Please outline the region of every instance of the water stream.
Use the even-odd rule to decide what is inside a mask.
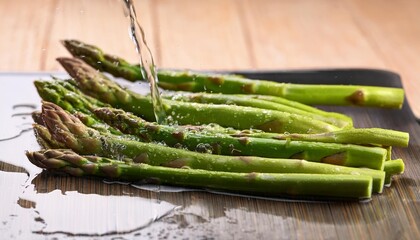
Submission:
[[[154,110],[154,114],[157,122],[160,124],[166,123],[166,114],[164,110],[158,87],[158,79],[156,67],[150,48],[147,44],[144,31],[138,20],[134,4],[132,0],[122,0],[124,4],[125,15],[129,21],[129,33],[132,40],[135,46],[135,48],[140,60],[141,71],[144,79],[148,80],[150,87],[150,93]]]

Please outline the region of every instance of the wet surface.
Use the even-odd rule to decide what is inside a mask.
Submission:
[[[32,120],[29,114],[32,110],[40,108],[40,100],[31,82],[36,78],[50,79],[49,74],[13,74],[0,76],[1,91],[5,93],[0,96],[1,107],[0,156],[0,231],[6,239],[150,239],[253,239],[257,238],[270,239],[274,236],[279,239],[313,238],[321,236],[325,239],[335,239],[339,236],[351,237],[404,238],[408,239],[419,235],[415,223],[420,221],[418,164],[420,144],[417,124],[405,112],[373,110],[353,111],[348,112],[356,119],[368,118],[357,123],[361,126],[393,127],[413,134],[408,149],[394,149],[394,157],[402,157],[406,162],[406,173],[395,181],[390,188],[386,188],[383,194],[374,196],[371,202],[316,202],[255,198],[247,196],[229,195],[225,193],[154,185],[139,185],[115,182],[109,182],[94,178],[77,178],[43,172],[29,162],[24,154],[25,150],[37,150],[39,147],[30,128]],[[403,115],[409,123],[405,124],[400,120]],[[385,123],[382,119],[389,119]]]
[[[77,187],[67,190],[59,185],[59,176],[45,176],[40,169],[32,165],[23,153],[27,150],[38,150],[39,146],[32,131],[31,112],[40,108],[40,100],[31,82],[39,76],[12,76],[16,81],[0,80],[2,87],[2,92],[8,93],[2,96],[1,122],[3,127],[0,133],[0,188],[2,208],[0,210],[0,231],[8,238],[33,239],[38,237],[42,239],[47,236],[54,237],[75,236],[84,237],[111,236],[117,234],[128,234],[144,228],[173,211],[177,207],[170,203],[154,199],[138,197],[129,192],[124,192],[114,195],[101,193],[95,190],[79,192],[82,187]],[[54,185],[43,188],[48,181],[56,181]],[[50,79],[48,75],[40,75],[46,79]],[[12,96],[12,92],[19,93]],[[112,185],[103,183],[107,187]]]

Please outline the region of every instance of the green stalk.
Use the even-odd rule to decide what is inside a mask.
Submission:
[[[106,124],[95,116],[92,111],[97,108],[108,106],[110,106],[101,102],[96,99],[86,95],[76,88],[70,80],[58,80],[54,81],[35,81],[34,83],[39,94],[43,100],[51,102],[61,107],[67,111],[77,116],[84,124],[97,130],[105,133],[109,132],[117,135],[121,135],[121,132],[114,128],[110,128],[110,126]],[[202,125],[198,126],[190,125],[184,125],[182,128],[189,131],[196,131],[205,132],[209,134],[218,134],[222,133],[229,134],[235,134],[239,131],[231,128],[224,128],[216,124],[209,124],[207,125]],[[255,133],[262,131],[254,129],[254,130],[250,131],[245,131]]]
[[[385,184],[391,184],[392,178],[392,176],[404,173],[405,165],[402,159],[395,159],[397,160],[393,160],[387,161],[385,163],[384,170],[386,174],[385,179]]]
[[[330,115],[334,117],[341,118],[343,118],[343,120],[346,120],[348,116],[339,113],[331,112],[326,112],[317,108],[304,104],[294,101],[289,100],[281,97],[265,95],[240,94],[239,96],[245,97],[249,99],[255,99],[273,103],[275,103],[288,106],[292,108],[301,110],[307,112],[311,112],[311,113],[323,115],[324,114]]]
[[[118,159],[131,158],[136,162],[140,163],[144,163],[156,166],[163,166],[177,168],[182,168],[186,167],[196,169],[202,169],[212,171],[244,172],[291,173],[344,174],[369,176],[373,178],[373,192],[382,192],[385,173],[382,171],[370,169],[363,169],[339,166],[329,164],[309,162],[304,160],[281,159],[275,158],[265,158],[250,156],[241,156],[237,157],[206,154],[188,151],[181,149],[176,149],[156,144],[132,141],[112,135],[102,135],[97,131],[87,127],[80,122],[80,120],[68,114],[59,107],[51,103],[44,103],[42,109],[42,117],[53,138],[63,144],[80,154],[91,154]]]
[[[315,162],[320,162],[353,167],[364,167],[382,170],[387,151],[382,148],[343,144],[325,143],[294,141],[270,139],[242,137],[238,138],[226,134],[218,133],[212,133],[208,134],[200,129],[188,128],[181,126],[174,126],[162,125],[148,122],[134,115],[118,109],[106,108],[98,108],[93,111],[98,118],[124,133],[139,136],[144,142],[162,142],[171,147],[184,148],[194,151],[225,155],[258,156],[272,158],[283,158],[302,159]]]
[[[105,107],[110,106],[101,102],[94,98],[88,96],[84,94],[74,86],[67,80],[63,80],[43,81],[36,80],[34,83],[38,93],[43,100],[56,103],[66,110],[73,113],[76,112],[82,112],[87,114],[91,114],[91,111],[96,107]],[[83,95],[83,97],[79,96]]]
[[[95,156],[81,156],[71,151],[65,150],[48,150],[37,152],[27,152],[26,155],[31,162],[39,167],[57,171],[65,172],[74,176],[94,176],[127,181],[141,181],[147,183],[163,184],[179,186],[206,188],[249,194],[279,197],[291,196],[296,197],[351,198],[362,199],[371,197],[372,187],[372,178],[368,176],[313,174],[295,174],[247,173],[216,172],[212,171],[192,169],[172,168],[153,166],[147,164],[125,163],[118,162],[114,160]]]
[[[256,128],[264,131],[281,133],[285,132],[298,133],[317,133],[338,130],[339,128],[327,123],[304,116],[271,110],[264,110],[256,108],[236,106],[218,105],[191,103],[164,100],[163,103],[166,115],[178,124],[183,125],[189,124],[196,125],[215,123],[225,127],[232,127],[238,129],[245,129]],[[149,121],[155,121],[155,118],[150,98],[123,89],[117,84],[81,61],[76,59],[60,58],[58,60],[72,77],[76,79],[77,85],[84,93],[89,95],[111,105],[116,108],[120,108],[133,113]]]
[[[346,115],[335,113],[331,113],[319,110],[315,111],[316,110],[307,111],[294,107],[279,103],[249,97],[246,95],[220,94],[206,93],[171,92],[167,92],[161,95],[161,96],[167,99],[188,102],[193,102],[209,104],[224,104],[250,107],[280,111],[306,116],[329,123],[340,128],[351,128],[353,125],[352,119]]]
[[[232,94],[249,94],[268,95],[280,97],[310,105],[345,105],[368,106],[391,108],[401,108],[404,100],[404,93],[403,89],[382,87],[350,85],[323,85],[301,84],[278,83],[269,81],[246,79],[242,77],[227,75],[197,73],[186,71],[169,71],[159,70],[157,74],[159,79],[159,86],[164,89],[181,91],[202,92],[208,92]],[[140,67],[137,65],[133,65],[120,58],[106,54],[100,49],[94,46],[86,44],[76,40],[64,40],[63,44],[72,55],[81,59],[96,69],[108,72],[118,77],[122,77],[131,81],[143,80]]]
[[[76,114],[89,126],[94,128],[102,132],[107,132],[118,135],[121,135],[121,132],[100,121],[93,115],[92,111],[97,107],[104,107],[109,105],[103,103],[93,98],[83,94],[68,81],[58,80],[52,81],[34,81],[34,84],[40,97],[45,101],[53,102],[67,111],[71,113]]]
[[[281,140],[287,139],[291,140],[319,142],[340,143],[362,144],[373,145],[378,145],[386,147],[390,146],[407,147],[409,142],[409,134],[406,132],[397,131],[393,130],[377,128],[356,128],[354,129],[346,129],[327,133],[315,134],[270,134],[262,133],[262,137],[270,137]],[[252,134],[243,133],[245,134],[238,133],[237,136],[247,136],[254,137],[254,135],[261,135],[260,133]]]

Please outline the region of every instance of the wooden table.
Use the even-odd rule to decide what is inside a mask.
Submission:
[[[391,1],[375,0],[371,1],[357,0],[273,1],[265,0],[260,1],[220,0],[204,1],[184,0],[174,1],[166,0],[146,1],[136,1],[138,14],[146,33],[146,37],[159,67],[166,68],[215,69],[220,70],[245,69],[357,68],[375,68],[392,70],[400,74],[410,103],[416,116],[420,117],[420,80],[420,13],[420,2],[415,0]],[[58,41],[67,38],[75,38],[99,45],[108,51],[122,56],[133,61],[137,60],[131,43],[127,36],[127,29],[121,8],[115,0],[69,1],[48,0],[36,1],[2,1],[0,5],[2,38],[0,42],[0,71],[43,71],[62,70],[54,60],[57,56],[68,55]]]
[[[209,1],[179,0],[136,1],[137,11],[158,66],[162,68],[184,68],[202,70],[266,70],[330,68],[375,68],[393,70],[401,75],[409,102],[416,116],[420,118],[420,73],[420,1],[413,0],[393,1],[334,0],[294,1],[213,0]],[[154,224],[133,237],[158,237],[173,236],[172,231],[181,239],[188,236],[192,238],[204,238],[208,237],[242,239],[249,235],[253,238],[304,239],[320,238],[324,239],[374,237],[387,239],[412,238],[419,235],[418,178],[410,175],[397,184],[396,191],[389,191],[373,200],[378,204],[342,203],[327,204],[313,203],[292,203],[215,195],[210,193],[159,193],[144,191],[121,185],[108,185],[95,180],[83,181],[74,178],[40,175],[35,180],[38,193],[47,193],[56,189],[106,195],[129,195],[165,201],[185,207],[182,214],[172,216]],[[97,45],[109,52],[122,56],[131,61],[137,61],[132,44],[128,38],[126,20],[123,16],[122,9],[117,0],[62,1],[56,0],[28,1],[0,1],[0,27],[2,34],[0,42],[0,71],[12,72],[63,71],[54,58],[69,55],[59,43],[60,39],[75,38]],[[398,197],[407,184],[414,190],[413,195],[404,197],[398,206],[407,204],[407,208],[396,209],[388,220],[385,210],[390,207],[385,199],[389,197]],[[22,169],[0,163],[2,171],[18,172]],[[392,231],[394,220],[406,225]],[[419,139],[415,138],[410,151],[419,147]],[[405,218],[399,218],[397,211],[406,211]],[[23,202],[21,206],[31,207],[31,202]],[[410,166],[419,167],[414,158]],[[409,130],[417,127],[410,125],[402,130]],[[336,210],[343,214],[337,219]],[[403,199],[412,199],[408,203]]]

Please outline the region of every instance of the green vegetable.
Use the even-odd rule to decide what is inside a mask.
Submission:
[[[37,141],[43,149],[56,148],[65,148],[65,145],[55,140],[50,133],[46,127],[42,125],[38,124],[34,124],[33,127],[35,135]]]
[[[91,176],[120,180],[214,189],[249,194],[280,197],[301,197],[359,199],[370,198],[372,193],[381,193],[385,184],[391,183],[392,176],[404,172],[403,159],[391,160],[391,147],[408,147],[409,133],[377,128],[353,129],[351,118],[342,114],[327,112],[299,103],[370,106],[400,108],[404,98],[403,89],[356,86],[308,85],[278,83],[260,80],[252,80],[239,76],[170,71],[159,71],[160,86],[167,89],[197,92],[206,91],[211,93],[166,92],[163,107],[171,125],[156,124],[151,99],[123,88],[92,67],[133,81],[141,80],[140,66],[132,65],[121,59],[105,54],[96,47],[71,40],[62,42],[72,54],[81,59],[61,58],[57,59],[74,79],[65,81],[56,79],[47,82],[35,81],[36,89],[43,100],[42,111],[33,113],[35,135],[37,140],[44,150],[36,152],[27,152],[27,157],[33,164],[48,170],[67,173],[74,176]]]
[[[276,135],[272,134],[264,134],[265,138],[270,136],[276,139],[285,139],[303,141],[323,142],[338,143],[366,144],[369,145],[392,146],[407,147],[409,140],[409,134],[406,132],[397,131],[393,130],[377,128],[355,128],[353,129],[348,129],[336,131],[328,133],[314,134],[280,134]],[[245,136],[248,134],[238,134],[238,136]],[[249,134],[250,137],[254,134]]]
[[[192,103],[164,100],[163,103],[167,116],[171,117],[175,122],[181,125],[190,124],[195,125],[215,123],[225,127],[232,127],[238,129],[246,129],[255,128],[270,132],[276,132],[281,133],[285,132],[296,133],[316,133],[333,131],[339,129],[333,125],[301,115],[293,114],[282,112],[248,107]],[[146,120],[151,121],[155,121],[151,99],[124,89],[81,61],[76,59],[66,58],[59,58],[58,60],[72,77],[75,78],[77,86],[84,93],[111,105],[116,108],[120,108],[140,116]]]
[[[337,113],[323,111],[306,105],[306,109],[296,107],[297,102],[291,104],[287,103],[287,104],[269,101],[252,97],[247,95],[200,93],[175,92],[167,92],[160,95],[164,98],[178,101],[193,102],[212,104],[223,104],[243,106],[253,107],[257,108],[273,110],[307,116],[315,119],[329,123],[340,128],[350,128],[353,126],[352,119],[345,115]],[[293,102],[289,100],[283,99],[283,101]]]
[[[207,74],[184,71],[169,71],[159,70],[157,74],[160,88],[172,90],[198,92],[213,92],[231,94],[253,94],[277,96],[307,104],[314,105],[347,105],[368,106],[392,108],[401,108],[404,100],[404,93],[403,89],[382,87],[350,85],[319,85],[299,84],[279,83],[261,80],[252,80],[237,76],[229,75]],[[85,44],[76,40],[66,40],[62,43],[72,55],[81,59],[95,68],[132,81],[142,80],[142,78],[140,66],[131,64],[120,58],[106,54],[100,49],[92,45]]]
[[[212,171],[242,172],[295,173],[342,174],[369,176],[373,178],[373,192],[382,192],[385,175],[383,171],[368,169],[363,169],[339,166],[328,164],[310,162],[303,160],[282,159],[274,158],[265,158],[250,156],[240,156],[236,157],[228,156],[222,156],[192,152],[181,149],[175,149],[157,144],[147,143],[132,141],[112,135],[102,135],[97,131],[87,127],[80,122],[80,120],[69,114],[59,107],[51,103],[44,103],[42,109],[42,118],[54,139],[69,148],[80,154],[93,154],[101,156],[119,159],[132,158],[134,162],[144,163],[156,166],[163,166],[177,168],[182,168],[186,167],[196,169],[202,169]]]
[[[85,123],[94,128],[102,132],[109,132],[117,135],[121,135],[121,132],[105,124],[99,120],[93,115],[92,111],[97,107],[104,107],[109,105],[103,103],[95,99],[83,94],[75,87],[67,81],[59,80],[52,81],[33,81],[38,93],[43,100],[55,103],[59,106],[68,111],[75,114],[78,114],[80,118],[83,118]]]
[[[387,154],[387,150],[382,148],[343,144],[325,143],[283,140],[245,137],[232,137],[227,134],[202,131],[202,129],[186,128],[182,126],[174,126],[162,125],[148,122],[134,115],[118,109],[108,108],[98,108],[93,111],[98,118],[124,133],[139,136],[144,142],[162,142],[171,147],[186,148],[193,151],[206,152],[225,155],[235,155],[256,156],[274,158],[281,158],[304,159],[310,161],[320,162],[355,167],[364,167],[382,170],[385,158]]]
[[[402,159],[398,159],[394,160],[390,160],[385,162],[384,170],[386,174],[385,179],[385,184],[390,184],[392,179],[392,176],[399,174],[402,174],[404,171],[405,167],[404,163]]]
[[[35,84],[43,99],[52,100],[60,106],[71,112],[76,113],[77,117],[86,125],[104,133],[111,129],[121,135],[120,130],[127,134],[138,135],[142,141],[148,141],[163,142],[169,146],[187,148],[194,151],[207,152],[226,155],[242,155],[278,158],[297,158],[314,161],[354,167],[366,167],[374,169],[383,169],[385,150],[378,148],[371,148],[360,146],[335,144],[313,143],[295,141],[267,139],[258,139],[245,137],[237,138],[225,134],[234,130],[218,128],[214,129],[206,126],[170,126],[151,123],[124,111],[110,108],[97,108],[105,105],[94,100],[79,91],[66,81],[56,81],[42,82],[36,81]],[[91,116],[94,111],[97,117]],[[103,121],[109,123],[104,125]]]
[[[138,164],[128,160],[123,162],[96,156],[81,156],[69,150],[47,150],[38,152],[27,152],[26,154],[29,160],[34,164],[42,168],[52,170],[64,172],[74,176],[94,176],[127,181],[141,181],[146,183],[165,184],[170,185],[205,188],[250,194],[281,197],[317,197],[362,199],[371,197],[372,187],[372,178],[368,176],[342,175],[316,174],[296,174],[250,173],[243,173],[221,172],[194,169],[176,168],[170,168],[150,165],[142,163]]]

